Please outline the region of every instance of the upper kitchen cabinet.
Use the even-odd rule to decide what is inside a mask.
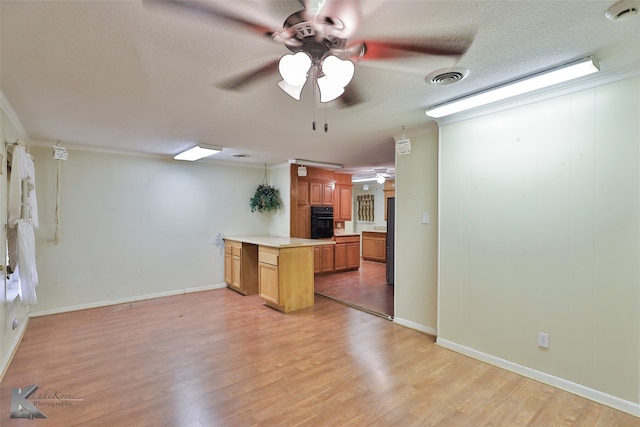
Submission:
[[[311,181],[309,184],[309,202],[311,205],[315,205],[332,206],[334,199],[334,183],[332,182]]]
[[[310,204],[309,195],[309,182],[305,181],[298,181],[297,186],[297,204],[300,205],[308,205]]]
[[[290,172],[291,182],[290,192],[291,196],[290,225],[290,237],[309,238],[310,223],[309,206],[334,206],[334,221],[350,221],[352,214],[352,196],[351,175],[336,173],[330,170],[306,166],[304,176],[299,175],[298,165],[292,164]]]
[[[334,195],[334,217],[335,221],[352,221],[352,190],[351,175],[345,174],[341,174],[335,173],[336,181]]]

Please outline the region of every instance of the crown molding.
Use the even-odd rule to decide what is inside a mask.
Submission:
[[[0,106],[3,112],[5,113],[17,132],[19,137],[25,141],[31,140],[30,139],[24,128],[21,123],[15,111],[2,91],[0,91]]]

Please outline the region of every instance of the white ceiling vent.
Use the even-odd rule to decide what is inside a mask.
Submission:
[[[612,6],[606,11],[605,16],[610,20],[614,22],[629,19],[638,16],[640,9],[640,2],[632,0],[624,0],[617,3]]]
[[[465,78],[469,75],[469,70],[465,68],[450,68],[446,69],[441,69],[434,72],[428,75],[426,79],[430,84],[437,85],[446,85],[450,84],[455,83]]]

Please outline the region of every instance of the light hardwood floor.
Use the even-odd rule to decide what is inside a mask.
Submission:
[[[318,296],[314,307],[285,315],[264,306],[258,296],[242,296],[226,288],[31,319],[29,327],[1,385],[0,426],[296,426],[578,426],[640,426],[640,419],[436,346],[432,337]],[[39,384],[39,389],[30,400],[48,416],[47,420],[10,419],[11,389]],[[62,406],[63,400],[45,400],[43,395],[74,398]]]

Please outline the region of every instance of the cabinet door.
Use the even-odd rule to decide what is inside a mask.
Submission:
[[[261,262],[258,263],[259,274],[259,291],[262,298],[275,304],[280,304],[278,280],[278,266],[273,265]]]
[[[322,193],[322,205],[326,205],[331,206],[333,205],[333,193],[334,189],[332,184],[323,184]]]
[[[296,228],[297,226],[295,237],[304,238],[310,238],[311,234],[310,229],[311,225],[310,213],[310,209],[308,205],[298,205],[297,209]]]
[[[325,246],[320,246],[322,255],[321,264],[321,272],[326,273],[334,271],[334,245],[323,245]]]
[[[323,184],[319,182],[309,182],[309,203],[312,205],[322,205],[323,191]]]
[[[232,285],[242,290],[241,265],[241,255],[233,255],[232,264],[232,278],[231,276]]]
[[[360,265],[360,243],[347,243],[347,268],[352,269],[350,268],[358,269]]]
[[[303,181],[298,181],[297,186],[297,204],[304,204],[308,205],[309,203],[309,182]]]
[[[336,243],[334,248],[335,252],[334,260],[334,267],[335,271],[341,271],[347,268],[347,243]]]
[[[350,186],[340,185],[336,187],[337,194],[336,199],[336,212],[333,214],[340,220],[350,221],[352,218],[352,187]]]
[[[233,277],[233,264],[232,259],[233,261],[233,256],[229,253],[225,253],[224,260],[224,279],[225,283],[230,284],[234,283],[233,282],[232,275]]]
[[[314,274],[316,274],[322,272],[322,254],[321,247],[319,246],[314,246],[313,248],[314,262]]]

